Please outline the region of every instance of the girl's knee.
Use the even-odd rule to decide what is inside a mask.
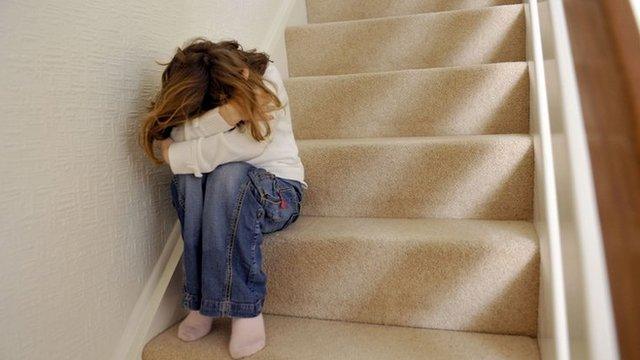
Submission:
[[[209,176],[207,180],[207,186],[215,186],[216,188],[225,189],[230,191],[238,187],[248,179],[248,173],[254,166],[245,162],[231,162],[218,166]]]
[[[243,162],[240,161],[236,162],[231,162],[220,165],[212,172],[222,173],[248,171],[248,169],[252,168],[254,166],[247,162]]]

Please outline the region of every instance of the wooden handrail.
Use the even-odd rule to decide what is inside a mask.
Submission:
[[[565,0],[564,3],[590,153],[614,310],[621,359],[640,359],[640,264],[640,38],[635,20],[628,0]]]

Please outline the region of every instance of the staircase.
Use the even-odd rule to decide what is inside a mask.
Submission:
[[[528,131],[529,107],[529,83],[525,52],[525,18],[523,6],[514,0],[307,0],[309,25],[286,29],[286,40],[291,78],[287,82],[295,131],[309,186],[300,219],[286,230],[264,239],[265,270],[269,276],[266,306],[267,347],[252,358],[263,359],[537,359],[537,323],[539,260],[537,237],[532,225],[533,147]],[[176,338],[176,325],[146,344],[143,360],[227,359],[228,320],[222,318],[208,337],[196,343],[185,343]]]

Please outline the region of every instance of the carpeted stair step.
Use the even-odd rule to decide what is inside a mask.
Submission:
[[[525,18],[523,5],[514,0],[306,0],[310,25],[287,28],[285,35],[290,79],[286,81],[298,144],[309,186],[302,205],[302,216],[287,229],[264,237],[264,270],[268,275],[268,292],[264,309],[268,346],[250,359],[539,359],[536,336],[539,281],[539,250],[535,230],[531,222],[533,203],[533,144],[528,132],[528,75],[525,61]],[[217,319],[212,333],[198,342],[186,343],[177,338],[177,324],[149,342],[142,353],[143,360],[228,359],[229,319]]]
[[[361,360],[413,359],[448,360],[458,359],[527,360],[538,359],[538,351],[535,339],[527,337],[406,328],[276,316],[265,316],[267,336],[267,347],[260,352],[254,355],[249,359],[262,360],[303,359],[308,360],[333,360],[338,359]],[[220,360],[231,359],[228,354],[227,347],[230,332],[228,318],[215,321],[213,332],[199,341],[187,343],[177,339],[177,324],[149,342],[146,346],[142,356],[142,360]]]
[[[452,68],[441,68],[346,75],[301,77],[289,78],[286,83],[293,119],[296,139],[352,138],[367,137],[422,136],[528,133],[529,111],[529,84],[527,64],[523,62],[515,62]]]
[[[531,223],[519,221],[458,220],[444,219],[393,219],[302,216],[287,229],[269,236],[263,242],[265,270],[269,277],[265,313],[403,326],[536,336],[538,280],[538,246],[535,231]]]
[[[290,76],[329,75],[452,66],[521,61],[525,60],[525,21],[523,4],[476,9],[424,14],[385,18],[308,25],[286,28],[286,44]]]
[[[383,17],[396,16],[453,10],[478,8],[502,5],[522,3],[522,1],[514,0],[407,0],[399,1],[377,0],[307,0],[307,4],[308,22],[313,23],[352,20]]]
[[[306,180],[309,185],[302,207],[303,214],[314,216],[439,218],[466,218],[508,220],[530,219],[532,215],[533,156],[532,142],[529,135],[476,135],[467,136],[299,140],[298,145],[306,173]]]

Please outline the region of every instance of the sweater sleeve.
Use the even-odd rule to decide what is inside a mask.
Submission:
[[[169,146],[169,164],[173,174],[193,174],[199,178],[204,173],[212,172],[217,166],[234,161],[246,161],[258,157],[264,152],[268,145],[272,141],[272,137],[259,142],[253,139],[249,130],[242,131],[227,124],[216,108],[200,116],[200,122],[186,124],[181,135],[177,129],[176,137],[184,135],[183,139],[173,139],[175,142]],[[267,81],[265,85],[272,89],[283,103],[288,100],[282,79],[277,69],[273,64],[269,64],[264,76]],[[271,129],[275,129],[275,113],[273,118],[268,121]]]
[[[169,150],[169,164],[171,169],[174,174],[193,174],[199,178],[204,173],[212,172],[219,165],[235,161],[246,161],[261,155],[265,150],[268,144],[272,141],[271,137],[262,141],[256,141],[248,130],[241,131],[237,128],[231,131],[219,133],[211,136],[180,142],[175,142],[170,145]]]
[[[219,113],[219,108],[215,108],[208,111],[199,116],[188,121],[182,125],[174,127],[171,133],[171,137],[174,141],[181,142],[214,135],[223,132],[227,131],[233,128],[233,126],[229,125]]]

